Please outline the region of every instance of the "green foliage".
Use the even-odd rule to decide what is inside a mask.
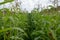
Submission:
[[[10,2],[15,1],[13,0],[4,0],[4,2],[1,2],[0,5]]]
[[[14,13],[10,11],[7,9],[3,9],[1,10],[0,11],[0,40],[60,40],[60,14],[58,12],[54,13],[53,12],[50,14],[48,14],[36,11],[37,12],[33,11],[30,13],[24,13],[22,12],[18,13]],[[8,37],[8,38],[7,39],[7,37]]]

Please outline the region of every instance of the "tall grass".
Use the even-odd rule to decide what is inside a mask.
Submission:
[[[8,11],[2,12],[4,11],[0,11],[0,40],[60,40],[60,14],[58,12],[49,14],[37,12],[25,13],[16,13],[18,14],[14,13],[13,13],[7,10]]]

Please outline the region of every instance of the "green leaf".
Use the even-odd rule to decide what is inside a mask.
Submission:
[[[9,30],[12,30],[12,28],[8,28],[0,30],[0,33],[5,32]]]
[[[4,2],[0,3],[0,5],[10,2],[15,1],[13,0],[4,0]]]

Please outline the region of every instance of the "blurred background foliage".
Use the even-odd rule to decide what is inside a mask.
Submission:
[[[44,9],[40,11],[37,9],[32,10],[31,13],[27,12],[28,11],[24,12],[18,9],[16,5],[17,10],[16,8],[16,11],[14,7],[13,11],[14,10],[13,12],[12,9],[10,10],[6,8],[1,9],[0,12],[0,40],[60,40],[60,13],[57,9],[57,8],[52,7],[54,6],[48,6],[52,8],[48,9]],[[7,0],[6,2],[11,2]],[[11,0],[11,1],[12,1],[13,0]],[[18,10],[19,10],[19,11],[18,12]]]

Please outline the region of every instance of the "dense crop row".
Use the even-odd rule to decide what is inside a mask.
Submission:
[[[49,14],[35,13],[21,13],[15,14],[8,11],[9,12],[4,13],[0,12],[0,40],[59,40],[60,38],[60,14],[58,13],[53,14]],[[7,39],[7,37],[8,37],[8,38]]]

